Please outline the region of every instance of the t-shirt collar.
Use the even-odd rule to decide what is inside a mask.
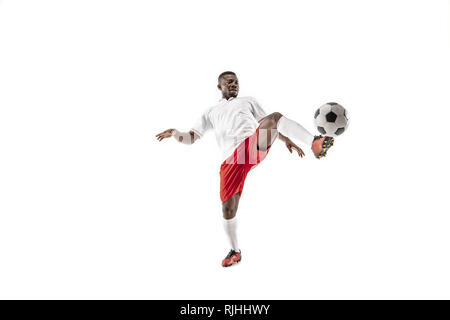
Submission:
[[[236,97],[230,97],[228,100],[224,98],[222,98],[218,101],[221,102],[226,101],[230,101],[234,99]]]

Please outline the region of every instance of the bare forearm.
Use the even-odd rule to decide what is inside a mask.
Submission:
[[[283,135],[279,132],[278,135],[279,139],[284,142],[288,141],[290,139],[288,138],[287,137]]]

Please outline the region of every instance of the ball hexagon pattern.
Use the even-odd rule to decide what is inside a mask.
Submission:
[[[318,131],[323,135],[332,136],[336,136],[340,135],[345,132],[347,128],[349,123],[348,112],[344,107],[337,103],[333,102],[330,102],[323,105],[315,111],[314,117],[315,125]]]

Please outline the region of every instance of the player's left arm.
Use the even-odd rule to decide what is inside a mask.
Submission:
[[[278,133],[278,136],[281,141],[285,142],[286,146],[291,154],[293,149],[294,150],[297,151],[298,155],[301,157],[303,157],[305,155],[302,149],[299,147],[287,137],[283,135],[280,133]]]

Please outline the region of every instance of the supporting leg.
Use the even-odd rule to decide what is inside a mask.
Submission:
[[[222,204],[224,223],[224,228],[227,235],[229,239],[231,247],[234,251],[238,252],[239,250],[237,236],[237,221],[236,214],[239,202],[240,197],[240,193],[236,193],[236,194]]]
[[[238,192],[226,201],[222,203],[222,207],[223,215],[224,219],[231,219],[235,217],[237,211],[240,198],[240,193]]]

